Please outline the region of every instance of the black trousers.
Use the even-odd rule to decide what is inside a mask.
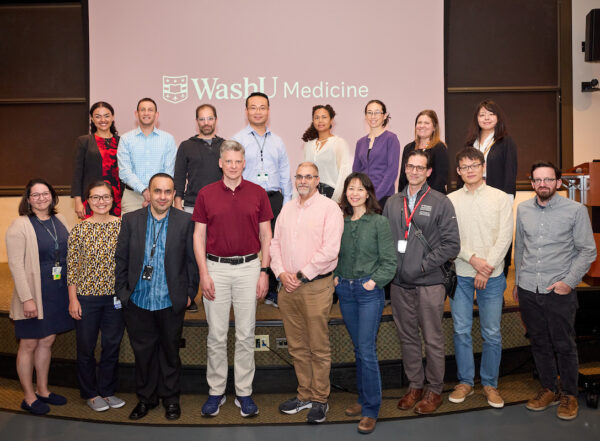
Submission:
[[[149,404],[157,404],[160,397],[164,405],[179,404],[181,367],[181,361],[179,355],[179,346],[182,333],[185,310],[179,313],[174,313],[171,307],[156,311],[149,311],[138,307],[130,301],[124,311],[126,327],[135,358],[135,371],[136,393],[139,400]]]
[[[75,321],[77,356],[77,368],[81,397],[85,399],[93,398],[97,396],[106,397],[115,395],[118,382],[118,363],[120,346],[125,327],[122,310],[114,308],[113,296],[78,296],[82,311],[82,319]],[[102,349],[99,363],[96,363],[95,350],[99,333],[101,333],[101,345]]]
[[[283,194],[280,192],[269,192],[269,200],[274,217],[271,222],[272,232],[274,234],[276,220],[282,208],[283,204]],[[269,287],[268,292],[277,293],[278,282],[270,267],[269,267],[268,271],[269,279]]]
[[[575,290],[566,295],[560,295],[553,292],[542,294],[525,290],[519,287],[518,293],[521,315],[530,338],[532,352],[542,387],[558,393],[558,375],[560,375],[560,389],[564,394],[577,396],[578,364],[578,358],[574,328],[575,316],[578,305],[577,300],[577,294]]]

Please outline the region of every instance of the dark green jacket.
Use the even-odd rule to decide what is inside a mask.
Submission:
[[[335,276],[340,276],[347,279],[357,279],[369,276],[376,283],[377,287],[382,288],[394,278],[397,266],[395,249],[389,222],[385,217],[377,214],[365,214],[358,220],[352,221],[350,216],[345,217],[344,226],[337,268],[334,272]]]

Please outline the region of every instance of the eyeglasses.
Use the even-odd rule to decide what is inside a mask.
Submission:
[[[474,171],[480,170],[478,169],[483,165],[480,163],[474,163],[474,164],[462,166],[458,167],[458,169],[462,172],[469,171],[473,170]]]
[[[201,117],[196,119],[200,122],[211,122],[215,120],[215,117]]]
[[[30,196],[31,199],[45,199],[49,197],[50,197],[50,192],[45,192],[41,193],[31,193]]]
[[[264,106],[256,107],[258,106],[251,106],[246,109],[250,112],[253,113],[254,113],[258,111],[263,112],[267,111],[268,109],[268,107]]]
[[[366,114],[367,116],[372,117],[377,117],[384,114],[382,111],[367,111]]]
[[[314,176],[309,174],[307,175],[295,175],[295,179],[299,181],[305,180],[310,182],[311,181],[315,178],[318,178],[318,175]]]
[[[416,166],[412,164],[406,164],[405,169],[407,171],[412,171],[414,170],[420,173],[421,173],[427,170],[427,167],[425,166],[420,166],[418,165]]]
[[[536,185],[538,185],[542,183],[542,182],[545,184],[550,184],[556,181],[558,179],[556,178],[542,178],[544,179],[538,178],[531,178],[531,181]]]
[[[89,198],[88,199],[96,203],[100,201],[101,200],[105,202],[107,202],[113,199],[114,198],[110,195],[101,195],[103,196],[97,195],[92,195],[94,196],[89,196]]]

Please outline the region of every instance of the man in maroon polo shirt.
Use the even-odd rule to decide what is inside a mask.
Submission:
[[[205,187],[198,193],[192,218],[195,223],[194,240],[194,252],[198,263],[204,304],[209,330],[207,341],[207,380],[209,387],[209,396],[202,408],[202,416],[216,416],[225,400],[225,392],[228,368],[227,353],[227,337],[231,304],[234,308],[236,337],[234,367],[236,396],[235,403],[241,410],[241,416],[246,417],[258,414],[258,409],[251,397],[255,369],[254,352],[254,340],[256,301],[264,298],[268,289],[267,269],[270,263],[269,249],[272,236],[271,223],[273,216],[267,193],[262,187],[242,178],[245,163],[243,146],[237,142],[228,140],[221,144],[219,164],[223,171],[223,179]],[[260,250],[262,259],[257,258]]]

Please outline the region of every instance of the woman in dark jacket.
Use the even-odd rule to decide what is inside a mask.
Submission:
[[[117,216],[121,215],[121,205],[122,185],[120,181],[116,154],[119,138],[114,121],[114,108],[108,103],[100,101],[93,104],[90,110],[90,134],[81,136],[76,141],[76,154],[71,194],[75,204],[75,210],[79,218],[83,219],[92,215],[86,201],[82,198],[84,192],[92,182],[103,180],[109,183],[113,189],[115,197],[111,214]]]
[[[431,158],[432,172],[427,181],[429,186],[443,194],[447,194],[447,183],[449,167],[448,153],[446,145],[440,138],[439,122],[436,112],[432,110],[427,109],[419,112],[415,120],[415,140],[405,146],[403,150],[398,189],[398,193],[402,191],[408,183],[405,170],[408,154],[415,149],[427,150]]]
[[[466,146],[471,146],[481,151],[484,155],[486,163],[485,180],[487,185],[497,188],[514,197],[516,193],[517,155],[517,148],[515,142],[507,133],[505,118],[502,110],[493,100],[485,100],[477,105],[469,129],[466,141]]]

